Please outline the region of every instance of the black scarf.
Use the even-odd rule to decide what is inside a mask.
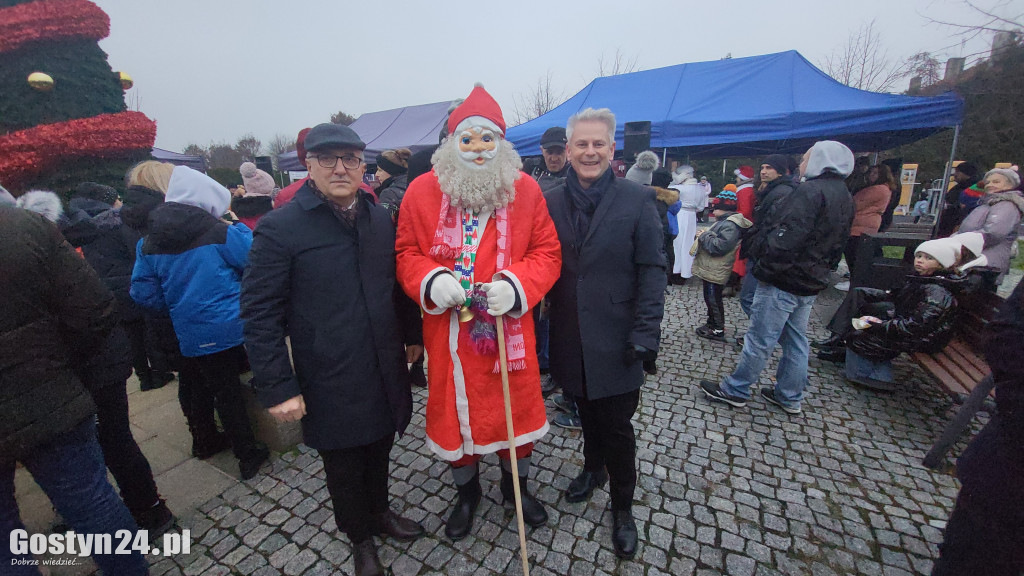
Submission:
[[[600,178],[587,189],[582,187],[574,170],[569,170],[566,179],[566,189],[570,197],[572,220],[575,236],[577,253],[581,249],[589,231],[589,226],[598,206],[603,198],[606,190],[615,178],[613,170],[609,168]]]

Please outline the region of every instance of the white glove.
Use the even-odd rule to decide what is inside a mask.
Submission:
[[[432,302],[437,306],[441,308],[450,308],[464,304],[467,297],[466,291],[455,277],[449,273],[441,273],[432,280],[429,297]]]
[[[515,303],[515,299],[516,294],[515,290],[510,282],[500,280],[495,282],[484,284],[480,287],[487,293],[488,313],[493,316],[498,316],[506,313],[511,310]]]

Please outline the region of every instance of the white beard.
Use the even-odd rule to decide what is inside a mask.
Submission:
[[[520,176],[522,161],[512,145],[503,139],[499,139],[493,155],[482,165],[477,165],[464,158],[458,146],[458,138],[449,137],[444,140],[431,158],[442,192],[450,197],[452,205],[475,211],[505,207],[515,199],[515,182]]]

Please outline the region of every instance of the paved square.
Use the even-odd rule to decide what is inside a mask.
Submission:
[[[738,347],[699,339],[692,331],[706,318],[698,280],[684,286],[668,288],[659,376],[648,379],[637,416],[639,485],[634,509],[642,539],[635,561],[619,562],[611,551],[608,493],[600,489],[589,503],[569,504],[560,495],[582,466],[581,433],[556,428],[537,445],[531,487],[550,510],[549,523],[528,533],[531,574],[564,576],[617,574],[786,575],[876,574],[889,576],[929,573],[959,485],[951,475],[922,467],[921,459],[950,417],[950,402],[917,366],[902,358],[895,363],[901,389],[887,396],[846,385],[839,366],[811,359],[809,388],[803,416],[789,416],[756,397],[742,410],[708,402],[696,386],[700,378],[716,379],[736,365]],[[186,574],[307,575],[351,573],[352,561],[347,540],[337,533],[323,481],[323,465],[313,451],[303,447],[276,460],[271,471],[235,485],[203,505],[186,527],[192,528],[192,554],[154,562],[153,576]],[[379,556],[398,576],[521,574],[513,508],[501,505],[497,457],[486,457],[482,466],[484,493],[471,536],[453,545],[443,537],[443,521],[455,496],[446,465],[432,456],[424,443],[423,390],[417,390],[413,424],[392,451],[392,508],[424,524],[429,536],[408,545],[384,540]],[[810,325],[817,338],[841,295],[830,289],[820,296]],[[747,327],[737,299],[727,299],[728,336]],[[761,380],[769,386],[774,378],[775,359]],[[952,454],[960,454],[966,442],[961,440]]]

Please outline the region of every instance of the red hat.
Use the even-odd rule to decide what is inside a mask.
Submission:
[[[477,83],[472,91],[462,104],[457,107],[451,114],[448,121],[448,134],[451,135],[462,121],[473,116],[480,116],[494,123],[504,135],[507,128],[499,105],[489,93],[483,88],[482,84]]]
[[[741,165],[738,169],[734,171],[734,174],[738,176],[744,180],[752,180],[754,177],[754,170],[751,166],[745,165]]]
[[[312,129],[308,127],[303,129],[298,133],[296,141],[296,151],[299,162],[304,164],[307,154],[304,144],[307,135]]]

